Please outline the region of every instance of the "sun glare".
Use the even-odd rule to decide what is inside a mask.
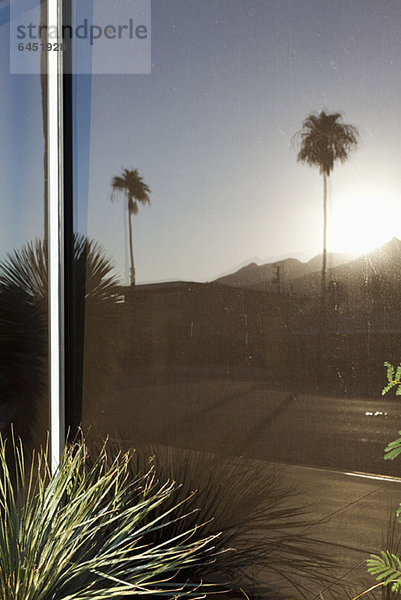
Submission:
[[[370,190],[363,191],[353,191],[339,197],[333,197],[328,217],[328,250],[334,252],[341,252],[359,255],[378,247],[393,237],[401,238],[401,195],[392,190],[388,190],[377,192]]]

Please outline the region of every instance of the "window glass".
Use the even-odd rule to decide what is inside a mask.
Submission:
[[[0,182],[2,211],[0,245],[0,423],[3,433],[7,433],[11,421],[28,448],[45,440],[48,427],[47,373],[47,254],[46,250],[47,204],[44,169],[46,155],[44,122],[46,118],[46,81],[44,75],[24,75],[10,74],[10,44],[15,43],[10,38],[10,2],[0,2],[0,74],[1,82],[0,105],[0,128],[1,132],[0,159]]]
[[[401,256],[401,193],[399,169],[401,109],[400,102],[400,56],[401,6],[391,2],[243,0],[155,0],[152,5],[152,61],[150,74],[115,71],[74,76],[75,251],[78,270],[74,276],[80,314],[74,330],[80,341],[74,360],[81,378],[74,400],[75,420],[102,437],[109,434],[127,446],[151,448],[156,455],[168,450],[180,456],[198,453],[270,468],[272,464],[287,465],[288,480],[308,490],[307,499],[321,502],[312,516],[316,523],[377,488],[343,475],[352,471],[382,476],[399,474],[399,464],[382,460],[384,445],[396,435],[400,410],[393,398],[380,396],[387,379],[383,361],[399,364],[401,345],[397,324],[400,298],[399,267]],[[380,532],[364,546],[353,518],[344,525],[314,529],[319,540],[350,548],[349,566],[361,560],[360,548],[380,543]]]

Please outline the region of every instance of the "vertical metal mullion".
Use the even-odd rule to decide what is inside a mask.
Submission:
[[[48,77],[48,93],[47,97],[48,107],[48,261],[49,283],[49,363],[50,427],[50,456],[52,472],[56,470],[62,454],[65,439],[64,413],[65,393],[65,348],[64,303],[64,177],[63,152],[63,85],[62,52],[49,51],[47,59]],[[48,0],[47,11],[47,26],[56,26],[60,36],[62,31],[62,0]],[[49,41],[55,42],[54,38]]]
[[[80,396],[82,376],[76,364],[81,365],[81,345],[79,344],[80,336],[83,336],[83,323],[79,316],[79,309],[85,310],[77,297],[74,274],[74,236],[73,213],[73,198],[74,180],[73,157],[74,132],[73,121],[73,67],[72,62],[73,42],[67,38],[64,42],[63,61],[63,108],[64,138],[63,142],[64,154],[63,158],[64,174],[64,208],[65,286],[65,415],[66,435],[70,434],[74,437],[81,423]],[[63,25],[73,26],[73,1],[63,1]]]

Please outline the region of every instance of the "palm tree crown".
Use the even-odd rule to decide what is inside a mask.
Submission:
[[[114,176],[112,180],[112,186],[113,192],[120,192],[126,195],[129,204],[128,206],[130,214],[138,214],[138,202],[141,204],[150,204],[150,195],[151,191],[148,185],[144,182],[137,169],[124,169],[120,176]]]
[[[129,241],[130,265],[130,281],[131,285],[135,285],[136,276],[135,271],[133,251],[132,216],[137,214],[139,208],[138,203],[143,204],[150,204],[150,196],[151,191],[148,185],[144,182],[137,169],[123,169],[121,176],[114,176],[111,183],[112,189],[112,194],[111,199],[114,200],[114,194],[118,192],[123,194],[127,198],[128,204],[128,219]]]
[[[301,147],[297,156],[298,161],[305,162],[311,166],[318,166],[321,174],[330,175],[336,161],[345,162],[349,153],[358,144],[358,129],[353,125],[342,123],[342,115],[339,113],[327,114],[322,110],[318,116],[311,114],[303,121],[303,128],[299,133],[301,140]]]

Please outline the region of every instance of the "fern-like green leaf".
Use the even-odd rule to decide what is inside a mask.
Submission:
[[[396,390],[396,395],[401,395],[401,363],[397,368],[396,373],[395,370],[395,366],[385,360],[384,365],[387,369],[387,378],[388,382],[386,386],[382,389],[382,395],[384,395],[390,391],[394,387],[398,386]],[[396,376],[394,378],[394,371]]]
[[[399,592],[401,588],[401,559],[397,556],[389,551],[381,551],[380,555],[371,555],[371,558],[366,560],[368,573],[372,575],[384,586],[391,584],[391,590],[395,592]]]
[[[385,449],[385,453],[384,458],[386,460],[392,460],[401,454],[401,431],[398,431],[400,437],[399,437],[392,441],[388,443],[388,444]]]

